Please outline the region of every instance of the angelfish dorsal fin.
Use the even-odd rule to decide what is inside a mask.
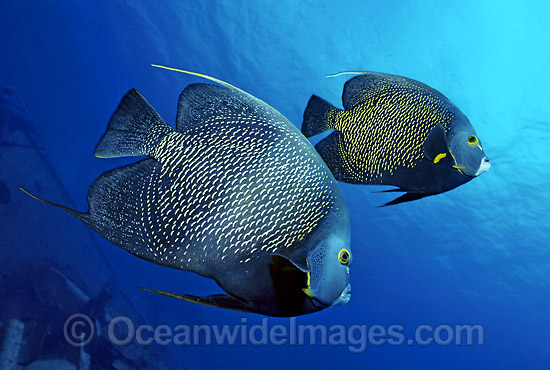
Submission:
[[[428,134],[425,141],[423,145],[423,152],[426,158],[427,158],[435,163],[437,163],[442,159],[446,157],[449,151],[447,143],[446,138],[445,130],[441,123],[438,123]]]
[[[202,126],[213,117],[219,117],[233,115],[251,116],[256,114],[255,107],[255,102],[251,101],[247,96],[239,93],[238,91],[221,86],[200,83],[188,85],[179,96],[176,129],[176,130],[182,133]]]
[[[132,89],[124,96],[119,105],[111,117],[106,131],[96,147],[94,155],[99,158],[107,158],[128,156],[151,155],[154,148],[162,136],[172,131],[171,127],[167,125],[157,112],[137,90]]]
[[[183,73],[207,79],[221,85],[225,88],[203,84],[193,84],[187,87],[180,96],[177,120],[177,132],[183,132],[195,128],[204,119],[223,116],[224,113],[239,114],[244,114],[249,118],[253,117],[257,120],[259,119],[272,126],[284,127],[295,132],[300,132],[297,128],[284,117],[281,113],[258,98],[228,83],[221,80],[204,74],[160,65],[152,64],[152,66],[159,68]]]
[[[412,86],[440,94],[428,86],[422,83],[405,77],[375,72],[351,72],[354,74],[360,74],[352,78],[345,83],[342,98],[344,108],[348,110],[365,101],[367,95],[377,96],[380,94],[371,94],[376,92],[380,93],[381,92],[389,87],[394,87],[399,86],[403,87]]]
[[[380,88],[382,82],[386,81],[392,77],[386,74],[371,72],[364,72],[348,80],[344,85],[342,97],[343,106],[347,110],[351,110],[357,105],[364,101],[366,96]]]

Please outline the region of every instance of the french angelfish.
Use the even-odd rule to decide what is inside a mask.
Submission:
[[[335,130],[315,146],[337,180],[357,184],[392,185],[398,187],[384,192],[404,192],[407,193],[385,204],[390,205],[414,200],[448,191],[469,181],[490,168],[489,160],[483,150],[481,142],[467,117],[444,95],[423,83],[400,76],[369,72],[348,72],[358,75],[345,82],[342,99],[344,110],[340,110],[316,95],[311,97],[305,110],[302,131],[306,137],[312,137],[331,129]]]
[[[45,201],[69,212],[112,243],[139,257],[164,266],[190,271],[215,280],[226,293],[202,297],[147,290],[201,304],[274,316],[296,316],[321,310],[327,307],[346,303],[350,299],[349,268],[351,263],[349,214],[347,207],[335,179],[313,147],[285,117],[264,102],[222,81],[193,72],[179,71],[207,78],[224,86],[193,84],[186,87],[179,98],[176,131],[169,126],[139,92],[132,90],[126,94],[110,120],[107,130],[95,149],[95,156],[103,158],[146,155],[151,158],[103,173],[90,187],[87,197],[89,209],[84,213]]]

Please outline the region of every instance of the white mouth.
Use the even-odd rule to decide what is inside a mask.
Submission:
[[[344,290],[339,297],[333,304],[334,305],[341,305],[345,304],[349,301],[351,297],[351,292],[350,294],[351,289],[351,285],[349,283],[348,285]]]
[[[480,167],[479,167],[477,172],[476,172],[475,176],[478,176],[483,173],[487,171],[491,168],[491,165],[488,158],[487,157],[483,157],[481,161]]]

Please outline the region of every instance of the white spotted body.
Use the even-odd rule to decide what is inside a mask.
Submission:
[[[186,269],[192,266],[195,271],[208,276],[217,269],[232,263],[239,264],[248,263],[265,252],[287,254],[286,249],[296,248],[330,211],[335,211],[334,181],[312,157],[305,155],[310,148],[295,132],[266,122],[249,122],[246,117],[226,116],[212,119],[199,128],[187,133],[172,132],[165,136],[154,151],[159,165],[153,166],[150,179],[142,189],[137,200],[144,209],[140,219],[144,234],[138,246],[147,245],[147,252],[166,265]]]
[[[230,295],[215,295],[204,297],[155,292],[202,304],[278,316],[295,316],[349,301],[349,220],[348,211],[335,179],[313,147],[285,117],[268,105],[236,88],[196,84],[187,87],[180,96],[176,131],[167,125],[140,93],[133,89],[124,97],[111,119],[107,130],[96,148],[95,155],[99,157],[146,155],[148,159],[104,173],[91,186],[88,192],[89,211],[81,213],[62,206],[108,240],[135,255],[161,265],[192,271],[215,280]],[[325,259],[310,260],[314,250]],[[340,254],[348,257],[338,263]]]

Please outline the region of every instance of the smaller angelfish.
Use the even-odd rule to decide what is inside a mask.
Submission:
[[[315,146],[337,180],[350,183],[361,184],[393,185],[398,188],[386,191],[407,193],[384,205],[390,205],[414,200],[448,191],[467,182],[490,169],[489,158],[485,155],[481,142],[467,117],[444,95],[423,83],[400,76],[370,72],[348,72],[352,74],[360,74],[345,82],[342,99],[344,110],[340,110],[318,96],[311,97],[305,110],[302,131],[306,137],[312,137],[331,129],[335,130]]]

